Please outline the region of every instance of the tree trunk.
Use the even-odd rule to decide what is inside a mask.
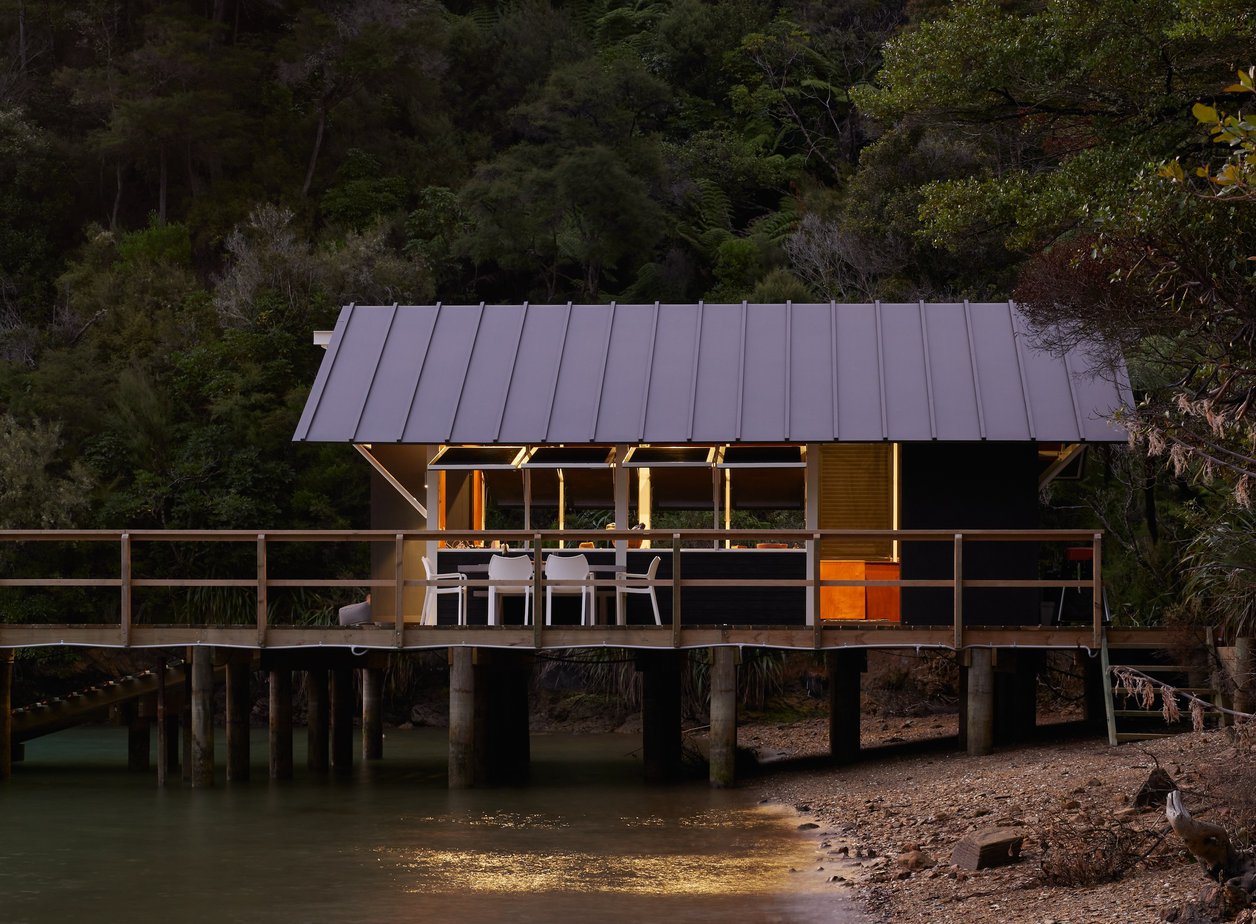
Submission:
[[[323,141],[327,116],[327,107],[326,100],[320,100],[318,119],[315,138],[302,191],[302,197],[308,196],[311,187]]]
[[[18,41],[19,71],[23,81],[27,77],[28,55],[28,48],[25,17],[25,2],[18,2]]]
[[[167,187],[168,173],[166,149],[163,143],[159,148],[159,188],[158,221],[159,226],[165,226],[167,213]]]
[[[115,164],[115,179],[116,185],[114,202],[110,217],[110,232],[116,232],[122,194],[122,167],[120,162]]]

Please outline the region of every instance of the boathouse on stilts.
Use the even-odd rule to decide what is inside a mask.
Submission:
[[[301,669],[310,708],[309,766],[345,766],[353,760],[353,669],[361,669],[363,756],[380,755],[382,660],[397,650],[447,649],[450,675],[449,785],[463,788],[527,775],[528,688],[533,656],[544,650],[607,646],[632,652],[643,678],[643,752],[646,777],[664,780],[675,771],[681,753],[680,672],[686,651],[709,650],[711,783],[735,783],[738,653],[748,646],[823,652],[828,664],[832,755],[851,760],[859,751],[859,692],[866,649],[953,648],[962,668],[961,735],[969,753],[983,753],[1034,724],[1034,678],[1042,649],[1098,650],[1103,634],[1102,533],[1038,529],[1038,494],[1045,483],[1078,468],[1088,444],[1125,441],[1110,415],[1132,398],[1122,369],[1101,373],[1098,349],[1056,354],[1039,349],[1013,303],[677,304],[348,306],[332,331],[315,337],[327,349],[294,439],[353,444],[372,480],[370,530],[346,532],[6,533],[0,540],[118,542],[120,625],[0,625],[0,648],[47,644],[191,647],[188,676],[153,681],[159,736],[177,730],[180,709],[191,736],[192,783],[212,782],[212,735],[207,705],[220,676],[227,685],[228,776],[247,774],[247,755],[239,757],[241,674],[257,654],[270,674],[271,776],[291,776],[292,672]],[[196,580],[134,575],[130,558],[136,544],[168,541],[255,542],[258,576],[229,585],[257,589],[255,626],[132,625],[129,596],[145,586],[194,587]],[[370,607],[344,625],[271,625],[266,600],[271,588],[301,586],[369,589]],[[370,543],[372,572],[357,579],[273,578],[267,550],[287,542]],[[1070,580],[1042,576],[1042,545],[1069,546],[1087,569]],[[1065,586],[1086,599],[1086,620],[1064,624],[1045,605]],[[737,511],[791,511],[789,528],[737,529]],[[575,516],[591,508],[609,512],[609,529]],[[5,737],[5,761],[20,734]],[[670,513],[692,511],[683,528]]]

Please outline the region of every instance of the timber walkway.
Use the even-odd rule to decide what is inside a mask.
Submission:
[[[0,648],[64,645],[134,648],[206,645],[255,649],[336,647],[402,650],[462,646],[533,650],[580,647],[678,649],[730,645],[819,650],[870,647],[1013,647],[1098,649],[1102,628],[1102,533],[1072,530],[709,530],[622,531],[177,531],[0,531],[0,600],[9,616],[0,626]],[[663,613],[662,625],[623,618],[620,624],[566,625],[538,618],[529,625],[460,624],[450,616],[453,600],[441,600],[435,625],[420,623],[425,592],[454,585],[423,576],[418,564],[425,555],[441,570],[446,556],[480,555],[486,562],[498,545],[533,557],[530,593],[541,602],[548,587],[586,586],[609,596],[624,586],[625,575],[562,582],[546,578],[541,565],[545,553],[579,552],[579,544],[602,544],[619,569],[659,556],[662,566],[651,581],[633,575],[632,587],[650,587]],[[904,554],[927,549],[930,561],[892,577],[827,577],[821,549],[834,541],[892,541]],[[1090,550],[1094,564],[1088,577],[1040,577],[1038,567],[1000,574],[996,552],[1014,546],[1033,549],[1081,544]],[[1042,601],[1066,588],[1090,594],[1090,620],[1061,626],[1041,618]],[[876,594],[892,596],[893,618],[834,618],[833,596],[854,594],[862,606]],[[335,545],[338,576],[297,574],[309,546]],[[360,626],[335,625],[335,608],[373,593],[373,622]],[[477,600],[490,588],[520,583],[467,576],[459,583]],[[214,566],[234,573],[224,577],[204,573]],[[38,596],[38,605],[22,604],[23,594]],[[207,566],[218,551],[225,564]]]
[[[268,673],[271,778],[291,777],[293,677],[300,672],[308,706],[311,768],[348,766],[359,688],[364,759],[381,755],[384,656],[437,648],[449,650],[450,787],[525,779],[528,766],[528,690],[534,653],[551,648],[633,648],[642,684],[643,762],[647,779],[666,780],[680,760],[680,676],[689,650],[707,649],[712,785],[734,782],[739,648],[758,647],[823,652],[830,681],[830,751],[840,761],[859,753],[860,691],[866,648],[954,650],[960,669],[963,738],[968,753],[979,754],[1032,728],[1041,649],[1071,649],[1096,681],[1098,716],[1103,708],[1098,655],[1105,640],[1114,647],[1198,648],[1207,642],[1204,630],[1111,628],[1103,624],[1102,533],[1076,530],[622,530],[621,531],[0,531],[0,746],[0,778],[7,774],[13,746],[37,724],[35,713],[11,713],[12,651],[28,646],[65,646],[161,649],[190,661],[183,702],[157,707],[159,781],[172,768],[181,711],[192,785],[213,785],[213,703],[218,673],[226,670],[228,780],[247,777],[249,677],[257,669]],[[454,593],[425,608],[424,593],[454,587],[481,604],[490,587],[529,592],[539,604],[549,588],[589,588],[613,598],[630,582],[657,595],[659,623],[650,604],[588,626],[538,606],[532,623],[481,624],[474,605],[460,618]],[[91,692],[40,711],[44,729],[106,707],[111,700],[163,694],[168,685],[140,674],[116,691]],[[893,578],[882,570],[826,571],[825,542],[873,540],[894,543]],[[544,555],[577,553],[587,543],[613,576],[557,581],[544,575]],[[475,576],[502,547],[532,558],[531,580],[495,581]],[[1085,547],[1090,575],[1043,576],[1046,549]],[[1062,625],[1045,606],[1063,590],[1080,591],[1088,621]],[[337,607],[372,594],[370,625],[335,625]],[[443,575],[450,564],[463,568],[456,577],[427,578],[420,567],[426,556]],[[134,751],[147,761],[147,739],[136,719]],[[640,575],[656,556],[661,566],[652,580]]]

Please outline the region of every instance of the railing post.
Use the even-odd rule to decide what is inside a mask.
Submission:
[[[964,638],[963,611],[963,537],[962,533],[956,533],[954,537],[953,554],[953,608],[954,630],[954,648],[957,653],[962,651]]]
[[[679,648],[681,640],[681,533],[672,533],[672,611],[673,647]]]
[[[123,532],[120,537],[120,642],[123,647],[129,647],[131,630],[132,614],[132,564],[130,538],[129,533]]]
[[[544,620],[542,611],[543,601],[542,593],[543,577],[542,539],[541,533],[533,533],[533,560],[534,566],[532,612],[534,636],[534,648],[538,650],[542,649],[542,632]]]
[[[268,598],[268,564],[267,557],[268,553],[266,535],[260,532],[257,537],[257,640],[259,648],[265,648],[267,636],[269,603]]]
[[[394,561],[394,598],[395,620],[395,634],[394,643],[397,648],[403,647],[404,637],[404,535],[398,532],[395,536]],[[437,592],[434,586],[425,591],[433,593]],[[436,612],[435,606],[432,613]]]
[[[821,589],[820,532],[812,534],[811,547],[812,545],[810,584],[808,591],[811,597],[811,607],[813,623],[814,649],[821,650],[823,643],[823,627],[821,615]]]
[[[1103,626],[1102,571],[1101,547],[1102,533],[1097,532],[1093,535],[1092,544],[1092,593],[1093,647],[1097,649],[1101,646]],[[1105,677],[1105,683],[1111,678]]]

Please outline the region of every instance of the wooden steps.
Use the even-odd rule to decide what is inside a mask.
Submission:
[[[105,716],[110,707],[144,696],[155,694],[159,684],[155,671],[143,671],[60,697],[56,697],[13,710],[12,715],[13,741],[22,742]],[[177,694],[182,691],[184,680],[181,661],[172,661],[167,668],[165,683],[167,692]]]
[[[1110,647],[1106,631],[1101,641],[1101,662],[1103,670],[1108,737],[1111,746],[1124,742],[1153,740],[1192,730],[1189,702],[1179,699],[1178,705],[1182,718],[1170,725],[1165,722],[1163,710],[1164,683],[1180,694],[1189,694],[1211,703],[1217,703],[1219,693],[1211,686],[1199,686],[1199,678],[1211,675],[1218,661],[1211,633],[1198,650],[1198,660],[1194,663],[1183,663],[1182,653],[1159,660],[1150,652],[1163,650],[1162,646],[1151,643],[1130,642]],[[1157,680],[1156,701],[1152,708],[1143,708],[1116,683],[1114,671],[1122,667]]]

